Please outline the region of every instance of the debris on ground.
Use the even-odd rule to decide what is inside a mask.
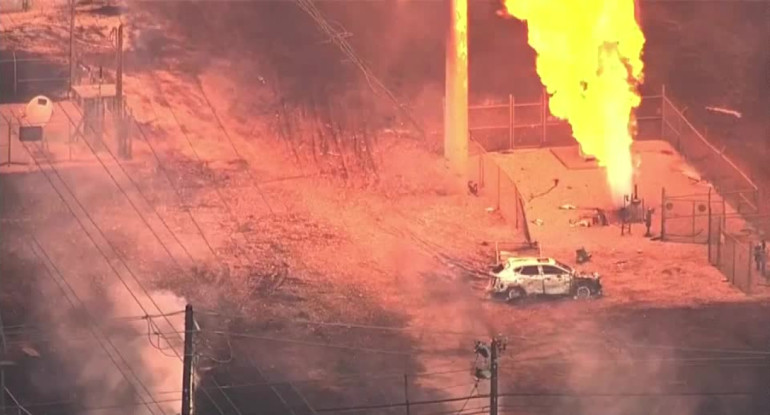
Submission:
[[[477,183],[473,181],[468,181],[467,184],[468,189],[469,193],[475,196],[479,196],[478,189],[478,183]]]
[[[538,226],[542,226],[544,223],[544,221],[543,220],[538,218],[538,219],[533,220],[532,223]]]
[[[734,110],[720,107],[719,107],[708,106],[704,108],[709,111],[716,112],[732,116],[736,118],[742,118],[742,113],[739,112]]]
[[[591,227],[593,222],[589,219],[585,218],[582,219],[577,219],[579,220],[572,219],[571,218],[569,222],[571,227]]]
[[[582,264],[591,260],[592,254],[587,251],[584,247],[579,248],[581,249],[576,250],[576,261],[578,264]]]
[[[37,358],[41,357],[40,353],[35,349],[30,346],[25,345],[21,347],[21,351],[27,355],[27,356]]]
[[[574,205],[570,204],[564,204],[560,206],[559,205],[559,209],[564,210],[575,210],[576,208]]]
[[[488,207],[484,210],[488,213],[492,213],[496,211],[496,208],[492,207]]]

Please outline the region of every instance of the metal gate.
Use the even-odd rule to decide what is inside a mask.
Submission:
[[[680,195],[668,195],[664,187],[662,191],[661,220],[661,240],[675,242],[696,243],[707,244],[717,236],[717,231],[713,228],[712,217],[723,216],[725,209],[724,200],[716,196],[709,188],[708,193]]]

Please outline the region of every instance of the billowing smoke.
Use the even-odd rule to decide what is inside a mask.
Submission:
[[[160,309],[144,306],[151,318],[143,318],[144,313],[130,293],[118,281],[106,287],[87,287],[70,278],[67,283],[78,296],[68,295],[78,307],[62,313],[60,308],[52,307],[47,312],[50,324],[55,327],[56,353],[69,376],[66,381],[76,388],[78,405],[87,408],[108,408],[106,412],[126,414],[178,414],[181,408],[182,368],[184,321],[185,300],[169,292],[153,292],[151,297]],[[61,298],[62,292],[48,280],[41,280],[42,293]],[[37,379],[38,387],[47,388],[52,379]],[[134,293],[141,299],[147,299],[142,293]],[[152,303],[148,299],[143,305]],[[158,317],[162,313],[168,317]]]

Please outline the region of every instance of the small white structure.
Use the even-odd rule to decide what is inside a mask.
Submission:
[[[51,119],[53,112],[54,102],[49,98],[42,95],[38,95],[27,104],[23,117],[24,126],[44,127]]]

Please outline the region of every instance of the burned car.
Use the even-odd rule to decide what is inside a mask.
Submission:
[[[597,273],[589,274],[580,272],[552,258],[531,258],[511,257],[492,269],[488,289],[489,293],[497,297],[504,297],[508,302],[532,296],[568,296],[578,299],[587,299],[602,296],[601,278]]]

